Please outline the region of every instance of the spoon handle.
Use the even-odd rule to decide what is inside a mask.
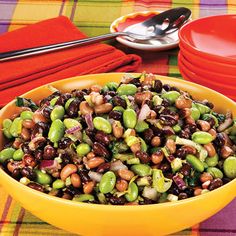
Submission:
[[[0,62],[30,56],[46,53],[59,50],[73,47],[77,46],[88,45],[94,43],[95,43],[106,40],[112,39],[118,36],[127,35],[126,33],[122,32],[116,32],[114,33],[106,34],[88,38],[60,43],[48,45],[36,47],[24,49],[0,53]]]

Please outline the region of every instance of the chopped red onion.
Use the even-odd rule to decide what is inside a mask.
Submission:
[[[46,170],[57,169],[58,167],[58,162],[55,160],[42,160],[40,164],[40,169],[48,169]]]
[[[149,115],[151,111],[151,110],[147,104],[144,104],[141,109],[138,117],[138,121],[142,121],[146,119]]]
[[[92,171],[88,171],[90,172],[88,174],[90,178],[96,182],[100,182],[102,177],[102,174]]]
[[[71,134],[76,133],[76,132],[81,130],[81,125],[79,125],[68,129],[65,131],[67,134]]]
[[[174,176],[173,175],[173,180],[177,186],[180,190],[185,190],[187,188],[186,184],[182,178],[177,174]]]
[[[94,128],[93,122],[92,119],[92,114],[90,113],[85,115],[85,120],[87,125],[90,130],[93,130]]]
[[[121,169],[127,169],[129,168],[125,165],[119,160],[116,161],[112,162],[111,163],[110,170],[115,172],[116,171],[120,170]]]

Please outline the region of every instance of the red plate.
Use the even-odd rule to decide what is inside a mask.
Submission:
[[[181,60],[185,65],[188,69],[205,79],[210,81],[218,85],[222,85],[222,83],[226,86],[224,87],[232,88],[232,86],[236,86],[236,76],[229,75],[213,72],[210,70],[202,69],[201,67],[194,65],[195,61],[191,61],[180,52],[179,51],[179,56]]]
[[[179,32],[179,36],[180,40],[185,47],[191,52],[210,60],[214,60],[219,62],[228,63],[236,65],[236,15],[216,15],[218,16],[213,16],[201,18],[188,23],[181,28]]]
[[[180,48],[182,53],[189,61],[194,62],[195,65],[213,72],[221,73],[229,75],[236,75],[236,65],[229,64],[225,63],[222,63],[212,60],[205,59],[205,58],[198,55],[187,50],[185,46],[180,42],[179,45]]]
[[[197,83],[204,86],[208,87],[217,91],[231,98],[232,99],[236,100],[235,91],[230,90],[228,89],[222,88],[222,84],[221,86],[214,85],[216,84],[211,84],[210,82],[203,79],[199,76],[189,70],[183,63],[179,58],[178,63],[179,69],[184,79]]]

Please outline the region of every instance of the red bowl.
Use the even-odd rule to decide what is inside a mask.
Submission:
[[[236,65],[236,26],[236,15],[216,15],[202,18],[192,21],[188,23],[181,28],[179,32],[179,38],[182,43],[189,51],[207,59],[225,63],[228,63]]]
[[[184,79],[189,80],[191,81],[207,87],[215,90],[231,98],[232,99],[236,99],[235,92],[235,91],[230,90],[227,88],[222,87],[222,84],[219,86],[213,83],[213,84],[207,80],[204,79],[199,76],[187,68],[181,60],[179,58],[178,62],[178,66],[182,76],[183,76]]]
[[[179,57],[188,69],[205,79],[206,79],[212,82],[213,83],[222,85],[222,83],[226,86],[224,87],[232,88],[232,86],[236,86],[236,76],[229,75],[213,72],[210,70],[202,69],[201,67],[194,65],[195,61],[191,62],[193,61],[188,60],[188,59],[180,50],[179,55]]]
[[[236,75],[236,65],[229,64],[225,63],[222,63],[212,60],[205,59],[205,58],[198,55],[187,50],[185,46],[184,46],[181,41],[179,44],[180,50],[181,48],[182,53],[189,61],[194,62],[195,65],[207,70],[225,74],[230,75]]]

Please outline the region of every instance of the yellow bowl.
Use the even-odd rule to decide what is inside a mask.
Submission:
[[[21,184],[12,178],[0,169],[0,182],[6,191],[25,208],[41,219],[51,224],[68,231],[82,235],[137,235],[151,235],[164,235],[176,232],[182,230],[202,221],[213,215],[233,200],[236,195],[236,179],[218,189],[200,196],[187,199],[176,202],[164,203],[152,205],[134,206],[123,206],[99,205],[84,203],[79,203],[47,195],[29,188]],[[162,81],[176,86],[191,93],[195,99],[208,99],[214,103],[218,112],[224,112],[228,109],[232,110],[234,116],[236,116],[236,105],[233,101],[214,91],[196,84],[181,80],[172,78],[157,76]],[[87,88],[93,84],[104,84],[109,81],[114,81],[119,82],[122,75],[121,73],[112,73],[110,74],[87,75],[79,77],[76,77],[52,83],[53,86],[63,91],[70,91],[76,88]],[[23,95],[24,97],[31,98],[35,101],[47,96],[51,93],[48,86],[42,86]],[[0,111],[0,125],[4,119],[11,116],[17,109],[12,101]],[[0,128],[0,148],[2,148],[3,142],[3,135]]]

